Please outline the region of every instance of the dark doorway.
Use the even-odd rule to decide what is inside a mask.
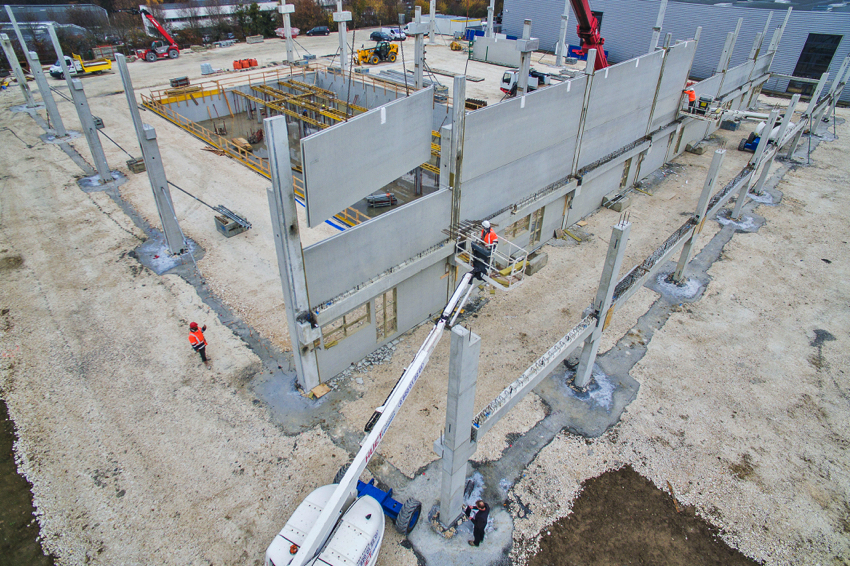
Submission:
[[[827,71],[834,55],[843,37],[842,35],[820,34],[810,33],[804,46],[793,73],[794,76],[816,79],[820,79],[821,74]],[[811,83],[805,83],[797,81],[790,81],[786,91],[790,93],[799,93],[803,95],[812,95],[815,85]]]

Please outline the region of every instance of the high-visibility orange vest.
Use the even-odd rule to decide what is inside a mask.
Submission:
[[[498,238],[494,230],[491,228],[488,230],[482,230],[481,239],[489,246],[493,246],[497,244]]]
[[[190,331],[189,336],[189,341],[193,348],[196,350],[200,349],[201,345],[205,346],[207,344],[204,337],[203,332],[199,329],[195,331]]]
[[[694,90],[687,90],[687,91],[689,102],[695,102],[696,98],[696,95]]]

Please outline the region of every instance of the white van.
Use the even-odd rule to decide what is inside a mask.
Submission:
[[[382,28],[381,31],[386,34],[389,35],[392,41],[402,41],[406,40],[406,33],[400,28],[397,27],[393,28]]]

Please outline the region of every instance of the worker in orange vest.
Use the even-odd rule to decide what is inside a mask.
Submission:
[[[205,350],[207,343],[203,334],[206,329],[205,325],[199,329],[197,322],[191,322],[189,326],[189,341],[193,349],[199,353],[202,360],[205,363],[211,359],[206,356]]]
[[[482,239],[488,248],[491,252],[496,247],[498,240],[498,236],[492,228],[490,222],[485,219],[482,223],[481,241]]]
[[[690,88],[685,91],[688,97],[688,101],[689,111],[693,112],[696,100],[696,95],[694,89]]]

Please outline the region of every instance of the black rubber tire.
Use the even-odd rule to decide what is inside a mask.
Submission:
[[[409,498],[405,502],[395,521],[396,530],[403,535],[408,535],[416,525],[421,515],[421,502],[413,498]]]
[[[397,57],[395,53],[391,53],[388,55],[388,59],[391,63],[396,61]]]
[[[741,139],[741,140],[738,145],[738,150],[740,151],[744,151],[744,148],[746,143],[746,139]]]
[[[350,464],[348,463],[340,467],[340,468],[337,472],[334,477],[333,484],[339,484],[342,479],[349,468]]]
[[[147,52],[145,56],[145,60],[148,62],[155,62],[157,58],[156,54],[152,52]]]
[[[168,55],[170,59],[175,59],[179,57],[179,51],[175,49],[172,49],[168,51]]]
[[[372,55],[369,59],[369,63],[373,65],[378,64],[380,61],[379,57],[376,55]]]

